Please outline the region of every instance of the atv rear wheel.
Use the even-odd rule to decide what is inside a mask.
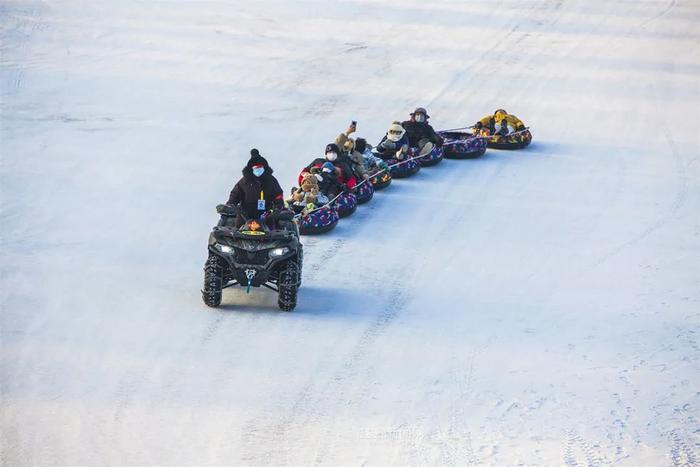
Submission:
[[[205,264],[204,271],[204,287],[202,291],[202,297],[205,304],[210,307],[217,307],[220,305],[222,297],[223,279],[223,270],[219,258],[214,255],[210,254],[208,259]]]
[[[299,270],[296,262],[289,260],[282,268],[279,274],[278,287],[278,305],[281,310],[286,311],[293,311],[296,306],[298,286],[298,276]]]

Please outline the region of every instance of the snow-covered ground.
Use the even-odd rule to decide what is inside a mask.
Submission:
[[[700,32],[700,4],[696,1],[512,0],[434,1],[404,0],[289,1],[3,0],[0,4],[1,89],[0,242],[0,462],[4,465],[561,465],[700,466]],[[375,143],[389,124],[419,105],[427,107],[437,128],[461,127],[502,106],[532,126],[535,142],[524,152],[489,151],[480,161],[448,161],[394,184],[325,237],[305,238],[305,282],[296,312],[278,312],[273,292],[228,290],[221,310],[206,309],[199,298],[207,236],[217,217],[213,206],[225,200],[253,146],[269,159],[286,191],[298,171],[354,119],[361,135]]]

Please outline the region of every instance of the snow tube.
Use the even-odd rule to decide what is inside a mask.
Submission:
[[[527,129],[504,136],[495,135],[488,138],[488,148],[511,150],[521,149],[529,145],[532,139],[532,135],[528,129]]]
[[[411,158],[401,161],[393,158],[386,161],[389,166],[396,164],[400,164],[394,166],[390,168],[390,173],[393,178],[406,178],[414,175],[419,171],[421,166],[418,160]]]
[[[300,235],[308,235],[321,234],[332,230],[337,224],[340,218],[337,209],[334,207],[324,207],[303,216],[301,218],[298,222]]]
[[[384,189],[384,188],[388,187],[391,183],[392,178],[390,174],[386,171],[382,171],[381,169],[377,169],[370,177],[370,181],[375,191]]]
[[[363,204],[371,200],[373,196],[374,192],[374,188],[372,184],[368,181],[360,184],[358,188],[357,186],[354,191],[355,197],[356,195],[357,204]]]
[[[443,149],[445,158],[456,159],[464,159],[477,158],[481,156],[485,153],[487,146],[487,138],[476,137],[469,132],[437,132],[444,140]]]
[[[443,148],[436,146],[434,146],[431,152],[427,155],[418,159],[419,162],[422,167],[434,166],[443,160]]]
[[[340,218],[347,217],[354,213],[357,208],[358,202],[356,197],[353,193],[343,192],[337,197],[333,203],[334,206],[337,211]]]

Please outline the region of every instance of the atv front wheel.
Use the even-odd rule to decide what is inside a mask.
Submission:
[[[296,306],[298,286],[298,267],[296,261],[288,261],[283,267],[279,273],[278,288],[278,305],[281,310],[286,311],[293,311]]]
[[[298,287],[301,287],[302,282],[303,270],[303,247],[300,243],[297,257],[298,269]]]
[[[220,304],[222,299],[223,277],[223,268],[221,267],[220,260],[214,255],[210,255],[205,264],[204,271],[204,288],[202,291],[202,297],[205,304],[210,307],[218,307]]]

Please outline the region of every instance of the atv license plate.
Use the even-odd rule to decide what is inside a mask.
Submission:
[[[265,235],[265,232],[261,231],[242,231],[241,233],[245,235],[259,236],[264,235]]]

